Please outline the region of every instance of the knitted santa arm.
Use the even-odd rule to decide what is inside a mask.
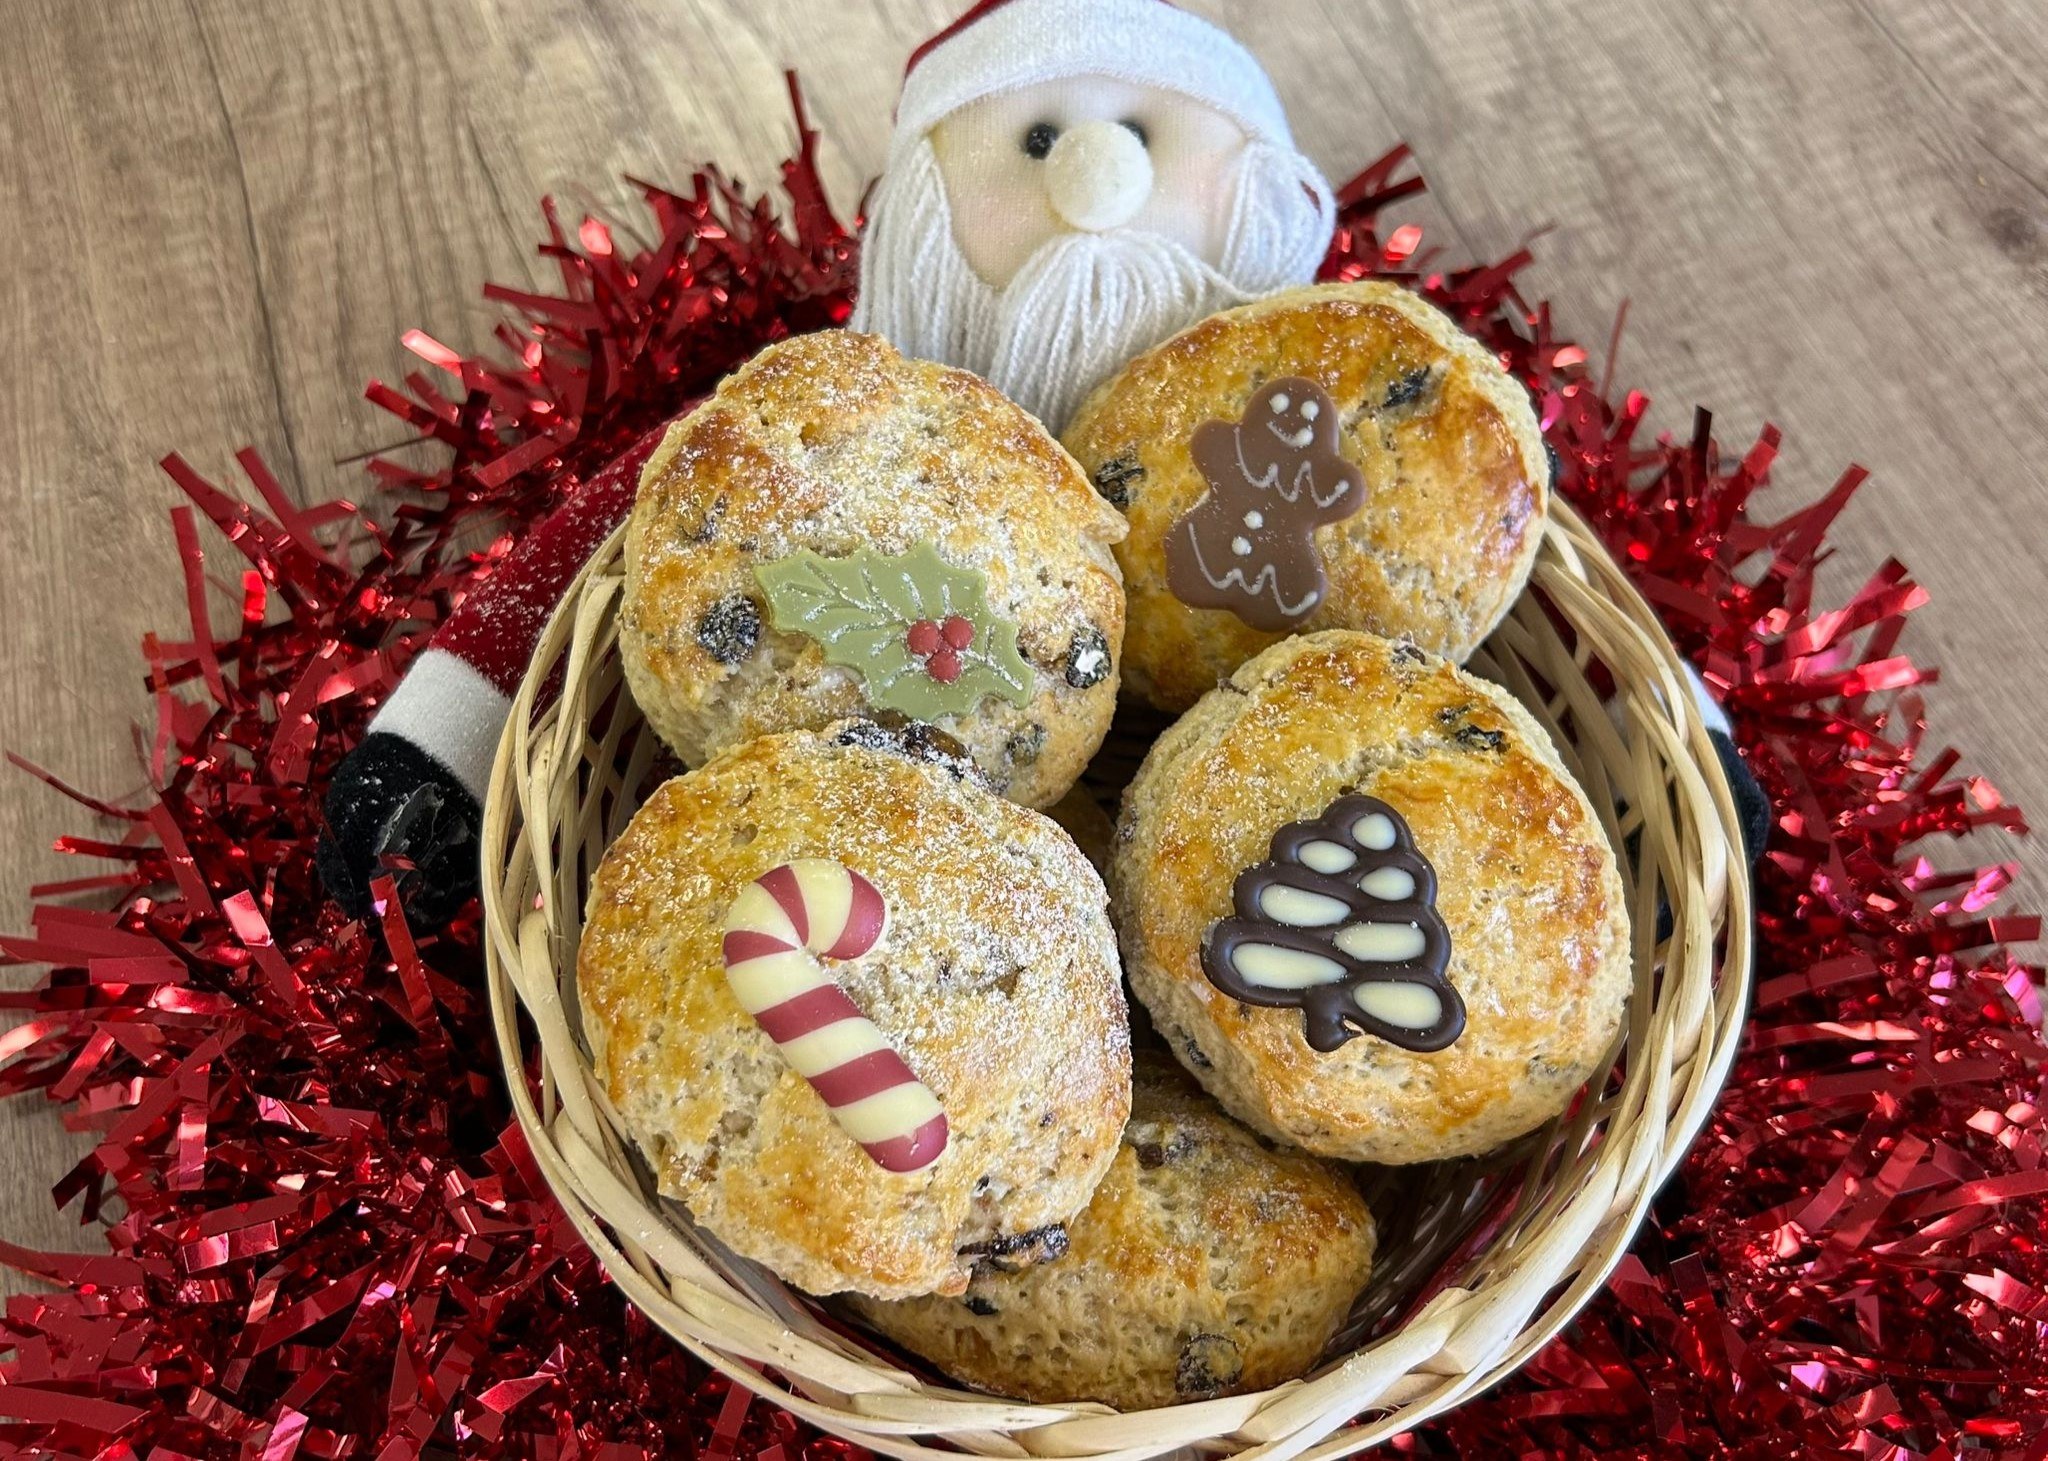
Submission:
[[[631,510],[641,468],[663,435],[658,428],[613,461],[528,534],[496,570],[474,588],[421,652],[377,715],[366,737],[338,767],[324,802],[328,826],[320,850],[320,875],[329,893],[352,915],[368,910],[370,882],[386,870],[396,875],[408,914],[425,927],[443,923],[476,893],[479,878],[477,837],[489,774],[512,699],[553,610],[581,567]]]

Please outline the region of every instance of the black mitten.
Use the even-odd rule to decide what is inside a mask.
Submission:
[[[319,873],[328,893],[352,916],[365,916],[371,909],[370,885],[378,876],[392,875],[408,918],[418,930],[443,927],[479,890],[481,808],[456,775],[405,737],[373,731],[341,762],[324,801],[327,823],[319,849]]]

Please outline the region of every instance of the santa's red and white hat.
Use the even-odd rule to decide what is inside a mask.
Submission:
[[[983,0],[912,54],[898,108],[898,138],[921,139],[935,124],[969,102],[1039,83],[1085,75],[1100,75],[1184,94],[1233,118],[1251,140],[1293,147],[1291,132],[1274,85],[1253,55],[1222,29],[1163,0]]]

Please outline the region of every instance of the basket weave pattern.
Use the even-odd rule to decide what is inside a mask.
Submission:
[[[1487,1159],[1391,1172],[1364,1185],[1381,1225],[1381,1262],[1349,1325],[1312,1377],[1262,1392],[1122,1415],[1096,1404],[1032,1405],[982,1396],[918,1373],[694,1229],[676,1206],[659,1200],[594,1077],[577,1025],[574,974],[585,890],[605,849],[658,781],[665,755],[624,690],[617,645],[624,534],[613,534],[570,588],[529,667],[497,756],[486,811],[483,852],[489,999],[516,1116],[553,1191],[624,1294],[681,1344],[758,1395],[883,1454],[1137,1459],[1189,1446],[1266,1458],[1336,1458],[1375,1445],[1513,1373],[1593,1296],[1624,1253],[1647,1206],[1701,1127],[1737,1048],[1749,988],[1751,916],[1735,808],[1673,651],[1653,613],[1576,515],[1554,504],[1530,588],[1471,667],[1509,689],[1546,726],[1619,850],[1634,934],[1634,992],[1620,1044],[1571,1112]],[[1134,765],[1143,745],[1111,746],[1105,763]],[[1616,687],[1604,700],[1589,671],[1598,664]],[[1660,902],[1670,907],[1669,934],[1658,942]]]

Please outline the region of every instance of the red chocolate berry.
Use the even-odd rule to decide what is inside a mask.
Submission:
[[[962,661],[957,651],[950,647],[942,647],[930,656],[925,663],[926,672],[936,681],[942,684],[951,684],[958,680],[962,671]]]
[[[941,630],[944,641],[951,648],[957,651],[966,649],[974,640],[975,628],[971,621],[960,615],[952,615],[945,620]]]
[[[927,619],[917,621],[909,627],[906,638],[907,646],[912,654],[920,658],[928,658],[942,648],[942,634],[939,624]]]

